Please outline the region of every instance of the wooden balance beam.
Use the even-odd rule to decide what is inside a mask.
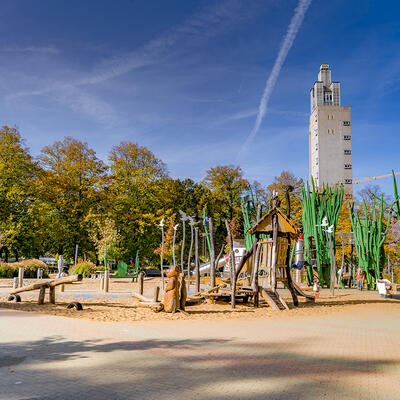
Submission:
[[[19,293],[36,290],[39,290],[38,303],[39,305],[44,304],[45,292],[46,288],[49,288],[49,299],[50,303],[55,304],[55,287],[60,285],[67,284],[72,284],[73,282],[82,281],[82,274],[77,274],[79,275],[74,275],[44,282],[30,285],[16,289],[10,292],[10,295],[14,295]]]

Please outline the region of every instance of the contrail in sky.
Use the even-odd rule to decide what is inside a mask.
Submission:
[[[245,152],[257,134],[263,119],[266,114],[269,100],[279,75],[284,62],[300,28],[307,10],[310,5],[312,0],[300,0],[296,8],[281,46],[279,52],[265,86],[264,92],[260,102],[257,117],[253,129],[242,146],[239,152],[239,157]]]

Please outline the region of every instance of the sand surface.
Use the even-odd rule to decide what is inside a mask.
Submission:
[[[299,316],[315,315],[315,316],[346,311],[361,312],[372,308],[377,311],[391,309],[400,310],[400,300],[390,299],[384,299],[376,292],[361,292],[353,289],[335,290],[334,298],[328,289],[323,289],[318,300],[314,302],[306,302],[304,297],[299,297],[299,308],[293,308],[290,293],[286,290],[279,290],[291,309],[282,312],[273,310],[266,304],[262,302],[259,308],[255,308],[251,303],[245,304],[238,302],[236,308],[232,309],[230,304],[224,303],[210,304],[206,302],[202,304],[186,308],[187,314],[178,313],[170,314],[163,312],[156,313],[150,309],[140,307],[137,300],[131,297],[130,292],[138,290],[138,284],[131,282],[131,279],[112,279],[110,285],[110,292],[105,295],[99,290],[99,280],[85,279],[81,282],[65,286],[65,292],[61,294],[57,287],[55,306],[47,302],[42,305],[37,304],[38,290],[21,294],[21,303],[7,302],[8,294],[12,289],[12,279],[0,279],[0,307],[17,310],[108,322],[119,321],[135,321],[185,319],[202,319],[200,320],[243,318],[289,318]],[[155,286],[161,286],[160,278],[150,278],[145,281],[144,295],[152,298]],[[84,309],[80,311],[65,308],[72,301],[78,301],[82,304]],[[25,286],[38,281],[30,279],[24,281]]]

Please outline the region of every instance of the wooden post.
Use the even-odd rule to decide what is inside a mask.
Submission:
[[[261,219],[262,213],[262,205],[260,204],[258,204],[257,209],[257,222]]]
[[[24,272],[24,268],[23,267],[19,267],[18,272],[18,287],[22,287],[23,285]]]
[[[230,251],[230,265],[231,287],[232,291],[231,300],[231,304],[232,308],[235,308],[236,302],[235,304],[236,280],[236,276],[235,259],[233,247],[233,240],[231,230],[229,224],[227,220],[225,220],[226,229],[227,229],[229,243]]]
[[[258,243],[256,249],[253,265],[253,269],[251,279],[251,285],[254,290],[257,290],[256,283],[258,283],[258,278],[259,262],[261,247],[262,247],[261,243]]]
[[[272,218],[273,235],[272,256],[271,266],[270,273],[270,284],[272,289],[276,291],[276,267],[277,251],[278,229],[278,217],[276,213],[275,213]]]
[[[195,287],[195,291],[197,294],[200,290],[200,272],[199,253],[199,243],[198,239],[199,229],[197,226],[195,229],[195,262],[196,274],[195,278],[196,280]]]
[[[99,287],[100,291],[103,291],[104,289],[104,276],[102,275],[100,275],[99,280]]]
[[[49,301],[51,304],[55,304],[55,288],[54,286],[49,288]]]
[[[144,287],[144,275],[142,271],[141,271],[138,276],[139,289],[139,293],[142,295],[143,295]]]
[[[217,257],[215,262],[216,268],[217,269],[219,265],[219,262],[225,247],[225,244],[222,244],[220,251]]]
[[[258,244],[257,247],[255,258],[256,259],[254,279],[254,285],[253,287],[255,291],[254,298],[254,305],[255,307],[259,307],[259,276],[258,278],[259,265],[260,253],[262,246],[261,244]]]
[[[15,277],[13,279],[13,289],[19,288],[18,287],[18,279],[19,278]]]
[[[244,265],[250,257],[250,256],[254,254],[255,247],[253,241],[253,244],[251,248],[247,251],[246,251],[242,257],[238,267],[236,269],[236,278],[237,280],[239,276],[242,269]],[[255,243],[257,240],[258,239],[255,239]]]
[[[214,246],[213,229],[213,222],[211,216],[209,219],[209,227],[210,247],[211,247],[210,254],[210,287],[215,287],[215,250]]]
[[[38,304],[40,305],[44,304],[45,296],[45,291],[46,287],[44,285],[40,287],[40,289],[38,299]]]
[[[287,237],[288,245],[286,257],[286,265],[285,269],[288,286],[288,288],[291,294],[293,301],[294,306],[297,307],[299,303],[298,304],[298,299],[293,283],[291,275],[290,257],[291,249],[291,242],[290,233],[287,233]],[[290,208],[290,204],[289,202],[289,206]]]
[[[60,285],[60,292],[64,292],[65,288],[65,285]]]
[[[104,292],[107,293],[109,292],[109,271],[110,270],[106,269],[104,275]]]
[[[159,300],[158,301],[159,297],[160,288],[161,287],[157,286],[154,288],[153,301],[154,302],[158,302]]]

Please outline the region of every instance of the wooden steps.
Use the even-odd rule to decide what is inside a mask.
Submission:
[[[267,303],[272,309],[279,310],[284,310],[289,309],[289,308],[286,303],[277,292],[269,288],[264,287],[260,286],[259,288],[261,296],[262,296]]]

